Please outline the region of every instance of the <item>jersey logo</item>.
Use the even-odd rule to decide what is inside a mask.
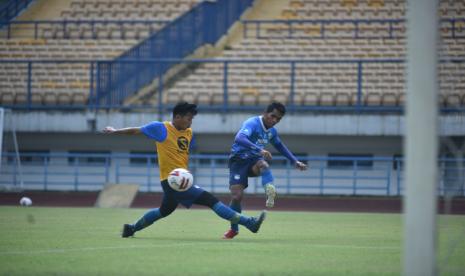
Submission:
[[[186,151],[188,148],[189,144],[188,140],[184,136],[180,136],[177,140],[177,144],[180,149],[184,151]]]

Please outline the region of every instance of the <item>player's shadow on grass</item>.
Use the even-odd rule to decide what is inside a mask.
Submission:
[[[133,240],[154,241],[159,241],[177,243],[181,243],[185,242],[192,243],[200,243],[204,242],[213,243],[211,242],[218,243],[227,243],[231,242],[238,243],[271,243],[269,242],[275,243],[280,241],[273,238],[253,237],[248,237],[236,238],[233,240],[225,240],[220,237],[216,237],[206,238],[205,237],[199,238],[186,238],[178,237],[180,238],[161,237],[163,236],[157,237],[150,237],[144,236],[146,237],[136,237],[129,239]]]

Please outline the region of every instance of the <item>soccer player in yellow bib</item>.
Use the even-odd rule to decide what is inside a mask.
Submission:
[[[160,207],[149,210],[139,219],[133,224],[123,224],[122,238],[134,236],[134,233],[143,229],[152,224],[156,221],[169,215],[176,209],[179,203],[189,208],[194,204],[206,206],[210,208],[220,217],[233,223],[237,223],[243,225],[255,234],[258,231],[267,214],[263,210],[258,217],[247,217],[233,210],[228,206],[219,201],[217,198],[197,185],[191,186],[188,190],[180,192],[173,189],[169,186],[167,179],[169,174],[173,169],[180,168],[188,169],[189,150],[193,136],[191,126],[193,118],[197,113],[197,105],[184,102],[180,102],[173,108],[172,119],[170,122],[160,122],[154,121],[141,127],[130,127],[118,129],[108,126],[103,129],[103,133],[112,134],[129,134],[133,135],[142,134],[151,139],[155,140],[158,156],[161,185],[164,192],[162,202]]]

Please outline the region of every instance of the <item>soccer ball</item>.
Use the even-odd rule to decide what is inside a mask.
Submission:
[[[183,192],[184,191],[188,190],[193,184],[193,177],[191,173],[187,170],[182,168],[177,168],[170,172],[170,173],[167,180],[171,188],[177,191]]]
[[[28,197],[22,197],[19,202],[20,204],[20,205],[24,206],[28,206],[32,205],[32,200]]]

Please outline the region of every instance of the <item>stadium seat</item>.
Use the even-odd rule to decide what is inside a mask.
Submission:
[[[267,105],[273,101],[274,95],[273,95],[274,93],[266,91],[260,91],[260,92],[256,98],[257,100],[257,104],[260,105]]]
[[[319,105],[324,106],[333,106],[335,103],[335,101],[333,93],[327,92],[321,92],[319,98],[319,102],[318,100]]]
[[[75,106],[79,106],[84,105],[87,103],[87,97],[85,93],[73,93],[71,97],[71,104]]]
[[[57,105],[70,105],[71,103],[71,99],[70,94],[65,92],[58,93],[56,101]]]
[[[240,105],[241,103],[241,94],[240,96],[239,92],[229,91],[228,94],[228,104],[233,105]],[[221,102],[223,102],[223,98],[221,98]]]
[[[219,93],[212,93],[211,98],[211,104],[214,105],[221,105],[223,104],[223,100],[224,98],[223,94],[218,92]]]
[[[3,105],[13,105],[14,103],[15,96],[14,95],[12,92],[2,92],[0,95],[0,104]]]
[[[210,105],[212,102],[212,95],[208,92],[198,92],[197,95],[197,103],[200,105]]]
[[[311,92],[305,92],[304,95],[302,102],[303,105],[306,106],[315,106],[319,104],[319,97],[317,93]]]
[[[197,101],[196,93],[193,91],[187,91],[182,94],[182,100],[185,101],[192,103],[196,103]]]
[[[295,92],[293,96],[293,103],[298,106],[303,105],[303,101],[304,97],[303,93]]]
[[[57,97],[55,93],[53,92],[46,92],[43,96],[43,101],[44,105],[55,106],[57,103]]]
[[[349,106],[352,104],[351,99],[351,95],[345,92],[337,92],[335,95],[335,105],[338,106]]]
[[[181,99],[181,94],[177,91],[172,89],[164,93],[165,94],[165,98],[164,103],[167,104],[174,104],[180,101]]]
[[[27,104],[27,93],[25,92],[16,92],[15,95],[14,104],[17,105],[23,105]]]
[[[399,93],[397,100],[397,105],[400,106],[405,106],[406,101],[406,97],[405,93],[401,92],[403,93]]]
[[[455,93],[451,93],[451,94],[446,95],[445,102],[445,106],[448,107],[460,107],[462,103],[460,94]]]
[[[281,92],[275,92],[277,93],[273,93],[272,101],[279,102],[285,105],[287,104],[288,100],[289,97],[287,93]],[[294,97],[294,101],[296,98],[296,97]],[[295,94],[293,95],[295,96]]]
[[[257,94],[259,94],[258,92],[256,93],[250,93],[246,92],[248,93],[242,93],[241,96],[241,105],[257,105],[258,101],[257,100]]]
[[[391,92],[386,92],[388,93],[383,93],[381,99],[381,105],[384,106],[396,106],[397,104],[397,96],[396,94]]]
[[[365,95],[364,104],[367,106],[381,106],[381,94],[377,92],[370,92]]]

